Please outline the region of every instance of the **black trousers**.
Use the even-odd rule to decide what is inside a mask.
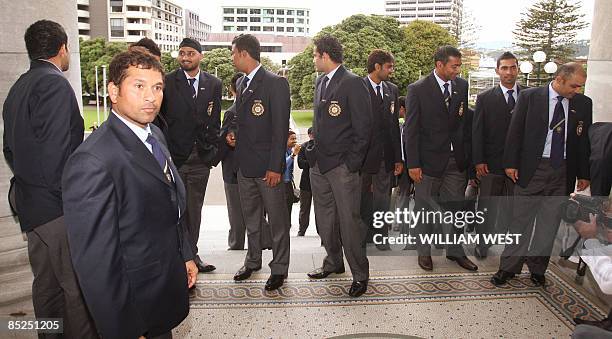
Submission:
[[[485,221],[481,224],[476,223],[476,231],[479,235],[497,233],[506,233],[510,223],[512,215],[512,200],[514,189],[514,183],[505,175],[490,173],[480,178],[480,191],[478,199],[478,211],[485,211]],[[483,243],[477,246],[484,247],[491,247]]]
[[[388,236],[388,229],[390,225],[385,224],[380,228],[373,227],[373,218],[372,213],[377,212],[386,212],[390,210],[391,194],[391,184],[394,172],[386,170],[384,161],[382,161],[377,172],[372,174],[370,173],[362,173],[361,177],[362,197],[367,194],[366,199],[371,197],[371,203],[370,207],[366,200],[362,200],[361,209],[362,218],[368,227],[368,242],[372,242],[372,238],[377,234],[381,234],[383,238]]]
[[[309,226],[310,218],[310,212],[312,204],[312,192],[305,190],[300,190],[300,200],[299,223],[299,232],[305,233]],[[317,232],[318,234],[318,227]]]
[[[64,334],[39,334],[39,338],[99,338],[93,321],[90,316],[79,287],[73,268],[69,248],[64,218],[63,216],[39,226],[27,232],[28,244],[28,254],[34,277],[32,288],[32,293],[35,316],[39,318],[63,318]]]
[[[529,184],[524,188],[516,184],[514,192],[513,221],[510,225],[509,234],[521,234],[518,243],[506,245],[500,259],[500,270],[517,274],[521,272],[524,263],[526,263],[531,273],[543,275],[546,271],[554,242],[561,220],[560,210],[563,202],[567,200],[566,193],[566,168],[565,164],[559,168],[555,169],[551,166],[548,158],[542,158]]]

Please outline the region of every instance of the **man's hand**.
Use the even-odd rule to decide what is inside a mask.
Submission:
[[[581,220],[577,220],[574,224],[575,229],[579,233],[581,237],[585,239],[594,238],[597,236],[597,230],[596,215],[589,212],[589,217],[590,221],[588,223]]]
[[[478,187],[478,183],[476,179],[469,179],[468,182],[468,186],[474,187],[476,188]]]
[[[228,132],[226,135],[226,143],[231,147],[235,147],[236,141],[234,132]]]
[[[518,178],[518,169],[510,168],[506,168],[505,171],[506,175],[515,183],[517,182]]]
[[[414,183],[420,183],[422,179],[422,169],[420,168],[411,168],[408,170],[410,178],[412,179]]]
[[[403,171],[404,167],[402,162],[396,162],[395,164],[394,171],[394,175],[396,176],[400,175]]]
[[[266,172],[265,176],[263,180],[266,181],[268,187],[275,187],[280,182],[281,178],[281,174],[279,173],[274,172],[270,171],[266,171]]]
[[[297,156],[299,153],[301,149],[301,145],[300,144],[296,144],[293,149],[292,154],[295,156]]]
[[[583,191],[588,187],[590,186],[590,181],[585,179],[578,179],[577,182],[577,191]]]
[[[191,288],[195,284],[197,279],[198,269],[194,261],[190,259],[190,261],[185,262],[186,267],[188,284],[188,288]]]
[[[488,174],[489,174],[488,165],[484,163],[482,164],[477,164],[476,167],[476,173],[478,178],[479,178]]]

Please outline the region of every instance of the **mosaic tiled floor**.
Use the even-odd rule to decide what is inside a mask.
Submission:
[[[224,280],[200,281],[192,298],[190,315],[175,331],[176,337],[249,337],[266,338],[309,337],[316,338],[368,333],[373,337],[381,337],[385,334],[410,335],[420,337],[486,337],[553,338],[568,337],[574,328],[573,317],[601,318],[605,313],[552,271],[548,271],[546,287],[534,287],[525,273],[501,289],[489,283],[492,272],[375,277],[370,280],[368,292],[358,299],[349,298],[346,293],[351,283],[350,278],[326,279],[322,281],[310,281],[306,279],[289,279],[280,291],[268,292],[263,290],[264,280],[251,280],[240,283]]]

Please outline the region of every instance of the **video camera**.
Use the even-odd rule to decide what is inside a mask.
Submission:
[[[596,216],[597,223],[609,229],[612,229],[612,218],[608,217],[605,212],[605,205],[608,201],[608,197],[595,197],[578,194],[575,194],[566,202],[562,211],[562,219],[568,223],[572,224],[579,220],[590,222],[589,214],[594,214]]]

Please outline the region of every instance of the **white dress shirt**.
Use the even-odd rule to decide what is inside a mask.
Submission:
[[[435,70],[434,69],[433,73],[437,81],[443,95],[444,95],[445,88],[444,87],[445,84],[448,84],[448,88],[449,94],[452,98],[452,82],[450,81],[445,81],[443,80],[437,75]],[[450,147],[451,153],[454,149],[452,144],[452,140],[450,143]]]
[[[549,109],[547,131],[548,129],[544,150],[542,156],[544,158],[550,158],[551,149],[552,143],[553,130],[550,129],[550,124],[553,118],[554,114],[555,107],[558,101],[556,97],[560,95],[552,88],[552,82],[548,85],[549,99]],[[565,140],[567,143],[567,134],[569,106],[569,101],[566,97],[562,100],[562,104],[564,111],[565,119],[564,123],[565,127]],[[567,148],[565,145],[564,150],[564,159],[566,156]]]
[[[514,91],[512,94],[516,103],[518,96],[517,92],[518,88],[516,87],[518,87],[516,83],[514,84],[513,88],[509,89],[504,86],[500,83],[499,85],[503,93],[503,94],[507,104],[508,102],[509,97],[508,92],[509,90],[513,90]]]
[[[142,143],[146,146],[148,150],[152,153],[152,145],[147,142],[146,140],[151,133],[151,129],[149,123],[145,128],[141,127],[130,121],[126,119],[112,110],[112,113],[130,128]]]
[[[246,91],[246,90],[250,85],[250,84],[258,70],[261,68],[261,64],[257,64],[259,65],[248,74],[248,80],[247,82],[244,90]]]
[[[199,90],[199,84],[200,70],[198,70],[198,72],[195,77],[192,77],[196,80],[195,81],[193,85],[194,90],[195,88],[196,97],[197,97]],[[185,71],[184,72],[185,74],[187,79],[193,78]]]
[[[376,92],[376,87],[379,86],[380,90],[381,99],[382,98],[384,98],[383,86],[382,81],[378,84],[377,84],[371,79],[369,75],[367,77],[374,91],[375,94]]]

